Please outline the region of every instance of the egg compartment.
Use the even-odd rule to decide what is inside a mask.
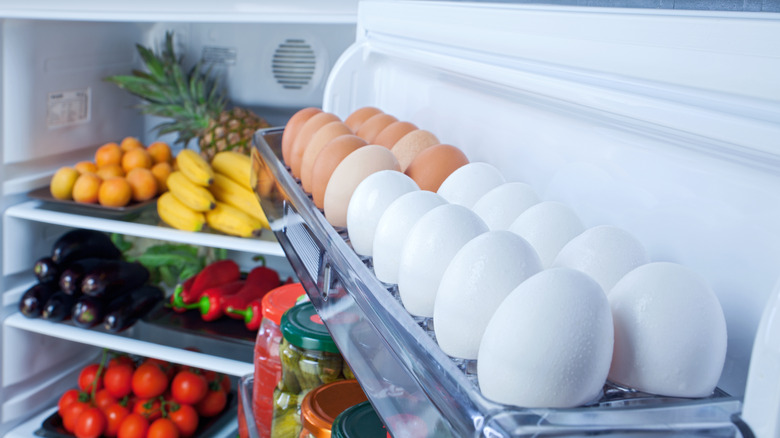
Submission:
[[[252,178],[254,187],[261,178],[273,178],[274,185],[270,192],[260,194],[260,201],[275,234],[320,316],[381,417],[392,431],[399,420],[414,417],[429,436],[488,436],[493,437],[638,433],[650,435],[680,435],[735,436],[739,431],[731,416],[740,411],[741,401],[718,389],[708,398],[690,399],[654,396],[607,383],[600,398],[585,406],[571,409],[529,409],[495,403],[483,397],[477,385],[461,368],[462,364],[443,353],[434,340],[404,308],[393,293],[373,275],[370,259],[359,257],[348,244],[345,229],[337,230],[328,223],[281,161],[281,141],[283,126],[258,131],[255,135],[252,153]]]

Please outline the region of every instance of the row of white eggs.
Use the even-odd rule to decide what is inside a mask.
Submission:
[[[706,283],[689,268],[666,262],[650,262],[641,243],[623,229],[605,225],[586,229],[575,213],[563,203],[540,200],[528,184],[506,181],[496,168],[486,163],[469,163],[449,175],[436,192],[422,190],[407,176],[395,170],[370,171],[347,196],[346,226],[352,246],[359,255],[373,258],[374,273],[381,282],[397,285],[401,300],[410,315],[433,318],[437,342],[447,355],[464,359],[477,359],[478,381],[483,395],[495,401],[525,407],[574,407],[597,399],[606,380],[642,391],[666,396],[697,397],[709,396],[718,382],[725,358],[727,326],[718,299]]]

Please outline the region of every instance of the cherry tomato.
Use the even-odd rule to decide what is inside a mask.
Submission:
[[[230,379],[227,375],[213,371],[204,371],[203,375],[210,384],[216,380],[217,380],[226,393],[230,392],[232,385]]]
[[[182,370],[176,374],[171,385],[171,390],[174,400],[183,404],[196,404],[205,397],[208,390],[208,384],[205,378],[201,375],[189,370]]]
[[[153,422],[150,426],[148,431],[147,438],[179,438],[179,432],[175,424],[170,419],[166,418],[159,418]]]
[[[129,365],[134,368],[135,367],[135,363],[132,358],[128,355],[124,354],[119,354],[109,360],[107,368],[118,365],[123,364]]]
[[[83,391],[91,392],[93,388],[93,381],[95,381],[99,367],[99,364],[95,363],[89,365],[82,369],[79,376],[78,381],[79,388]],[[103,386],[102,379],[98,378],[96,384],[97,385],[96,390],[100,390]]]
[[[112,365],[107,368],[104,374],[103,381],[105,387],[115,398],[121,398],[131,393],[133,389],[132,385],[135,368],[131,365],[124,363],[119,363],[121,364]]]
[[[58,401],[58,414],[62,417],[63,412],[64,408],[73,402],[80,400],[80,394],[81,394],[78,390],[74,389],[69,390],[65,391]]]
[[[122,420],[117,434],[117,438],[144,438],[147,436],[147,432],[149,428],[149,421],[143,416],[136,413],[130,413]]]
[[[131,382],[133,393],[140,398],[149,398],[156,397],[164,393],[168,386],[169,379],[159,366],[153,363],[144,363],[134,371]]]
[[[92,407],[80,414],[77,420],[74,432],[77,438],[99,438],[103,433],[106,426],[106,419],[104,414],[100,408]]]
[[[63,425],[65,429],[69,432],[74,432],[76,425],[78,419],[81,414],[91,407],[88,403],[80,401],[74,401],[64,408],[62,415]]]
[[[210,417],[218,415],[225,408],[227,401],[227,396],[224,390],[220,389],[216,390],[209,390],[205,398],[195,405],[197,412],[204,417]]]
[[[159,399],[138,399],[133,408],[133,412],[142,415],[146,418],[151,422],[162,416],[161,407],[161,403]]]
[[[197,429],[199,420],[197,411],[191,405],[183,404],[175,404],[168,413],[168,418],[176,425],[181,437],[189,437],[193,435]]]
[[[176,366],[169,362],[160,359],[150,358],[146,358],[143,363],[150,363],[158,365],[163,371],[166,375],[170,381],[174,376],[176,372]]]
[[[125,407],[118,403],[115,403],[105,408],[104,412],[106,419],[106,427],[104,433],[105,436],[110,437],[116,437],[122,422],[131,412]]]
[[[96,407],[100,408],[101,410],[117,402],[117,398],[112,395],[104,388],[96,392],[94,399],[94,403]]]

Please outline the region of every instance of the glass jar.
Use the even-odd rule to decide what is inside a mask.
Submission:
[[[322,385],[343,380],[343,359],[334,341],[311,303],[302,303],[291,308],[282,316],[281,323],[282,341],[279,348],[279,355],[281,362],[281,377],[274,392],[271,438],[298,438],[301,429],[300,414],[300,404],[309,391]]]
[[[281,362],[279,356],[279,347],[282,337],[280,326],[282,316],[287,310],[295,305],[301,296],[305,296],[305,291],[300,283],[293,283],[276,288],[264,296],[262,302],[262,311],[263,317],[257,334],[254,352],[254,374],[252,396],[253,411],[257,430],[260,438],[270,438],[273,413],[273,393],[281,377]],[[243,433],[241,426],[238,433],[243,438],[247,438]]]
[[[320,386],[308,392],[301,404],[301,417],[302,429],[298,438],[330,438],[333,424],[337,417],[347,409],[357,404],[367,401],[367,397],[357,381],[358,380],[344,380]],[[376,436],[374,435],[362,435],[365,436]]]
[[[382,421],[374,409],[370,402],[366,401],[350,407],[337,416],[332,425],[331,434],[332,438],[344,438],[379,437],[385,436],[389,438],[390,435]]]

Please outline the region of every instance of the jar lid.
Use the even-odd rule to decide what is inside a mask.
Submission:
[[[299,297],[307,295],[301,283],[292,283],[277,287],[266,294],[262,299],[262,316],[272,321],[278,326],[281,324],[282,315],[290,308],[295,305]]]
[[[367,397],[355,378],[350,380],[344,380],[322,385],[308,392],[301,404],[301,422],[304,428],[316,438],[330,438],[332,425],[336,418],[346,409],[357,404],[367,401]]]
[[[302,349],[324,351],[334,353],[339,353],[338,348],[329,333],[326,327],[317,313],[312,303],[303,303],[294,306],[284,313],[281,320],[280,326],[283,337],[290,343]]]
[[[332,438],[377,437],[387,436],[387,430],[378,415],[369,401],[366,401],[350,407],[343,411],[334,421],[332,427]]]

